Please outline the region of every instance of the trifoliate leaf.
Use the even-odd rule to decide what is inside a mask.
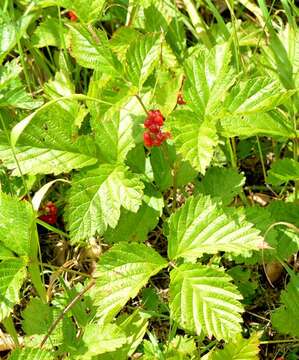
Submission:
[[[168,255],[172,260],[181,257],[189,259],[202,256],[203,253],[213,254],[222,251],[230,252],[234,254],[240,254],[259,249],[263,244],[263,238],[259,235],[259,231],[253,228],[252,224],[244,220],[244,216],[237,217],[225,212],[219,203],[212,201],[209,196],[197,195],[199,196],[189,198],[183,206],[172,215],[169,220],[168,247]]]
[[[167,266],[167,262],[156,252],[152,249],[142,244],[134,243],[121,243],[114,246],[100,258],[95,275],[96,279],[96,285],[93,291],[94,301],[97,308],[97,314],[102,321],[109,321],[117,314],[130,298],[134,298],[138,293],[142,287],[146,285],[150,277],[156,274],[163,268]]]
[[[298,338],[299,334],[299,305],[298,301],[299,293],[299,279],[298,275],[293,274],[285,290],[281,294],[280,301],[282,305],[272,313],[271,319],[273,325],[280,333],[285,334],[289,334]]]
[[[119,220],[121,212],[121,207],[136,213],[141,205],[143,184],[140,180],[138,176],[131,173],[122,165],[111,165],[105,164],[93,169],[83,172],[74,176],[68,198],[67,219],[72,241],[77,242],[92,236],[96,233],[103,234],[106,230],[108,226],[115,228]]]
[[[170,275],[171,279],[170,286],[170,306],[171,318],[178,323],[179,327],[191,332],[197,333],[198,335],[202,333],[209,336],[214,336],[219,340],[224,339],[225,341],[234,340],[236,335],[241,332],[241,328],[240,324],[242,320],[240,314],[244,310],[239,301],[242,297],[237,290],[235,286],[231,283],[231,279],[224,271],[197,264],[184,264],[171,271]]]

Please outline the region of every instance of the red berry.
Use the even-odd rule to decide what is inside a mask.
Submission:
[[[73,21],[77,21],[78,18],[75,12],[73,11],[68,11],[67,14],[68,18],[72,21],[75,22]]]
[[[144,145],[148,147],[152,147],[154,144],[153,145],[153,140],[150,133],[148,132],[144,132],[143,136],[144,144]]]
[[[186,102],[183,97],[182,93],[179,93],[177,97],[177,104],[182,105],[186,104]]]
[[[164,122],[164,118],[160,111],[161,110],[150,110],[148,113],[148,119],[150,119],[154,122],[153,123],[159,126],[162,126]]]
[[[41,210],[42,214],[39,218],[40,219],[43,221],[48,223],[49,224],[55,224],[57,221],[57,216],[58,210],[56,206],[53,202],[49,201],[43,206]]]

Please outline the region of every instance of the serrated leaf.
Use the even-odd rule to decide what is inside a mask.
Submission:
[[[26,348],[20,349],[20,348],[13,350],[8,359],[11,360],[54,360],[54,355],[49,351],[37,348],[32,348],[28,347]]]
[[[299,180],[299,162],[289,158],[283,158],[285,159],[280,159],[276,161],[271,165],[271,169],[268,172],[267,182],[274,185],[280,185],[284,183],[288,183],[290,181],[295,181]]]
[[[224,205],[229,205],[237,194],[239,193],[245,183],[245,177],[234,169],[228,168],[210,167],[207,172],[202,181],[198,185],[196,189],[200,192],[206,195],[210,195],[211,197],[220,198]]]
[[[159,34],[148,34],[141,38],[137,38],[134,42],[133,41],[127,51],[126,58],[126,73],[129,80],[134,85],[140,89],[150,74],[151,74],[159,60],[159,55],[161,43],[161,39]]]
[[[115,228],[119,220],[121,207],[133,212],[137,212],[142,201],[142,193],[143,185],[138,176],[131,173],[122,165],[114,165],[104,164],[94,169],[83,172],[75,176],[72,182],[72,187],[69,193],[68,200],[69,205],[67,211],[68,225],[73,243],[92,236],[96,233],[103,234],[108,226]]]
[[[103,325],[99,324],[91,323],[86,326],[82,339],[79,343],[79,345],[74,353],[75,359],[82,360],[98,359],[98,355],[111,351],[115,350],[121,347],[126,341],[126,334],[121,328],[114,324],[107,324]]]
[[[70,38],[71,54],[76,60],[78,64],[84,67],[92,69],[98,69],[102,72],[110,75],[116,73],[119,69],[119,63],[109,47],[109,44],[105,33],[94,28],[90,28],[88,29],[79,24],[69,24],[70,30]]]
[[[31,42],[33,46],[38,48],[50,46],[54,46],[60,48],[63,46],[63,42],[67,32],[65,28],[59,20],[55,18],[49,17],[42,22],[41,22],[32,35]]]
[[[93,293],[95,305],[97,306],[97,314],[102,321],[110,321],[117,314],[130,298],[134,298],[138,293],[142,287],[146,285],[150,277],[156,274],[163,268],[167,266],[167,262],[156,252],[152,249],[142,244],[134,243],[121,243],[114,246],[100,258],[95,275],[96,279],[96,285]]]
[[[237,338],[235,342],[226,344],[222,350],[217,350],[211,353],[205,360],[256,360],[260,359],[259,354],[260,349],[259,348],[259,340],[260,334],[257,333],[252,335],[249,339],[245,339],[239,336]]]
[[[271,318],[273,326],[282,334],[289,334],[298,338],[299,334],[299,305],[298,301],[299,295],[299,279],[298,275],[293,274],[290,281],[287,286],[286,290],[282,291],[280,298],[281,306],[273,312]]]
[[[26,128],[21,134],[15,147],[15,154],[23,175],[26,174],[46,174],[53,173],[56,175],[62,172],[68,172],[72,170],[95,164],[98,161],[96,147],[91,136],[81,136],[76,139],[72,137],[72,125],[74,122],[74,115],[57,105],[53,104],[52,105],[37,113],[34,118],[30,119],[29,123]],[[12,170],[12,176],[20,176],[18,166],[15,161],[11,146],[7,141],[4,134],[0,133],[0,158],[8,169]]]
[[[170,275],[171,279],[170,286],[170,306],[171,318],[178,323],[179,327],[192,332],[196,332],[198,335],[202,333],[211,337],[213,335],[219,340],[224,339],[225,341],[234,340],[236,335],[241,332],[241,328],[240,324],[242,321],[240,314],[243,310],[243,306],[237,301],[243,298],[231,282],[231,278],[221,270],[211,268],[197,264],[184,264],[171,271]]]
[[[159,217],[161,216],[164,205],[162,194],[156,191],[151,186],[147,186],[144,193],[141,206],[136,213],[124,210],[121,214],[118,224],[114,229],[108,229],[103,236],[108,243],[115,243],[123,241],[129,242],[130,241],[136,241],[141,242],[146,240],[148,232],[152,230],[157,225]]]
[[[238,83],[231,91],[224,104],[228,112],[234,115],[242,115],[255,114],[259,112],[265,112],[274,108],[288,99],[292,94],[292,92],[288,92],[282,87],[278,81],[265,77],[257,77]]]
[[[141,38],[143,36],[137,30],[132,28],[133,27],[128,27],[124,26],[117,29],[113,33],[112,37],[110,41],[110,46],[113,52],[116,53],[120,61],[125,61],[126,55],[127,50],[132,42],[136,41],[137,38]]]
[[[218,142],[218,137],[216,133],[216,129],[212,122],[208,121],[201,121],[196,115],[196,114],[189,111],[178,111],[173,113],[166,123],[167,128],[169,128],[177,150],[184,160],[189,161],[193,168],[204,174],[212,159],[215,148]]]
[[[137,310],[131,315],[120,316],[117,320],[117,324],[124,332],[126,336],[126,343],[123,344],[121,348],[120,348],[115,351],[110,351],[106,353],[99,356],[97,360],[115,360],[113,359],[122,360],[127,360],[130,355],[131,357],[142,340],[146,331],[148,325],[148,321],[146,317],[142,316],[141,312]]]
[[[234,254],[241,254],[251,250],[258,250],[263,245],[263,238],[259,235],[259,231],[253,228],[252,224],[244,220],[244,217],[236,217],[224,211],[220,204],[211,200],[209,196],[199,195],[195,197],[190,197],[182,207],[169,217],[168,250],[168,255],[170,259],[175,259],[181,257],[188,259],[192,259],[202,256],[203,253],[214,254],[220,251],[230,252]]]
[[[70,9],[75,12],[79,19],[84,22],[87,23],[92,23],[100,20],[102,16],[102,13],[106,0],[76,0],[75,2],[71,0],[58,0],[58,4],[63,7],[67,9]]]
[[[3,246],[7,248],[11,251],[20,256],[29,256],[31,239],[33,228],[35,221],[35,216],[31,204],[26,201],[19,201],[17,197],[12,197],[3,193],[0,193],[0,248]]]
[[[221,105],[225,98],[229,89],[235,81],[235,78],[233,68],[229,66],[231,58],[230,46],[229,42],[224,44],[215,46],[210,50],[203,48],[195,48],[193,54],[186,60],[184,65],[186,76],[186,81],[184,85],[184,95],[189,106],[202,120],[206,114],[210,117],[217,114],[221,109]]]
[[[41,299],[37,298],[31,298],[29,303],[26,308],[22,312],[22,316],[23,320],[22,323],[22,327],[26,334],[27,335],[34,335],[36,334],[45,335],[50,327],[53,321],[53,307],[51,307],[47,304],[43,303]]]
[[[95,136],[100,153],[105,162],[110,163],[117,162],[121,162],[125,159],[127,154],[135,145],[133,133],[133,129],[134,123],[131,117],[121,117],[119,112],[115,112],[111,117],[109,115],[93,118],[92,122],[92,126],[95,132]]]
[[[22,69],[18,62],[18,59],[15,59],[9,62],[6,62],[4,66],[0,66],[0,108],[7,107],[11,107],[31,110],[38,107],[43,104],[41,100],[35,100],[26,92],[25,87],[19,77],[19,75]]]
[[[260,112],[252,114],[247,115],[229,116],[225,116],[221,118],[220,122],[221,126],[220,131],[221,135],[228,137],[240,136],[245,137],[249,137],[257,135],[264,136],[276,136],[281,137],[292,138],[296,136],[291,123],[286,115],[280,111],[273,110],[268,112]]]
[[[0,276],[1,280],[0,287],[0,321],[4,320],[9,315],[13,308],[20,300],[20,294],[19,296],[20,289],[26,277],[26,264],[24,260],[19,258],[10,259],[4,260],[0,263]]]

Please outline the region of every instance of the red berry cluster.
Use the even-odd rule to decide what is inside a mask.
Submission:
[[[72,21],[74,22],[77,21],[78,18],[75,12],[71,11],[68,11],[67,14],[68,18]]]
[[[161,110],[150,110],[147,117],[144,122],[144,127],[148,130],[146,131],[145,131],[143,135],[144,145],[148,147],[159,146],[170,137],[170,133],[168,132],[164,132],[161,130],[161,126],[162,128],[164,122],[164,118],[160,111]]]
[[[57,218],[58,210],[56,206],[53,202],[49,201],[42,207],[41,212],[42,210],[42,215],[38,218],[41,220],[51,225],[56,223],[57,222]]]

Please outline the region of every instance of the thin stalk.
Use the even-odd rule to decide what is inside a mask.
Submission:
[[[136,94],[135,96],[139,102],[146,114],[147,116],[148,114],[148,112],[142,100],[139,95]]]
[[[63,310],[60,314],[54,321],[51,325],[47,333],[42,340],[40,344],[40,348],[43,348],[44,345],[58,324],[63,318],[66,313],[83,297],[85,293],[89,291],[95,284],[95,280],[92,280],[81,292],[76,295],[73,299]]]
[[[67,238],[70,238],[70,236],[66,233],[61,230],[56,228],[57,227],[54,227],[47,223],[39,219],[36,219],[36,223],[49,230],[57,234]]]
[[[260,137],[256,136],[258,148],[259,155],[262,167],[262,169],[265,185],[267,181],[266,167],[265,169],[265,166],[263,156],[262,149],[260,143],[259,138]]]
[[[299,339],[285,339],[283,340],[277,340],[261,341],[260,344],[262,345],[271,344],[288,343],[296,343],[298,342],[299,344]]]

